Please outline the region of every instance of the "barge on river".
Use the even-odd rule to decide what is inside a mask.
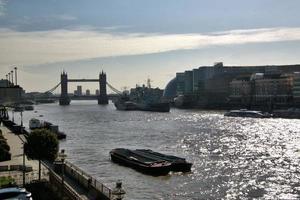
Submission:
[[[167,175],[171,171],[179,171],[186,172],[191,171],[192,164],[187,162],[184,158],[168,155],[163,154],[146,149],[131,150],[122,148],[117,148],[110,151],[111,160],[122,165],[130,167],[139,171],[143,173],[152,175],[156,176]]]
[[[171,155],[164,154],[150,150],[151,149],[139,149],[135,150],[135,152],[146,157],[150,157],[158,160],[162,160],[167,161],[171,163],[171,171],[178,172],[189,172],[191,171],[192,163],[187,162],[185,158],[183,158]]]

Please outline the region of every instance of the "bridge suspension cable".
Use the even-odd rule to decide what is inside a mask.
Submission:
[[[61,82],[58,83],[58,84],[49,90],[43,93],[51,93],[55,90],[60,86]]]
[[[118,94],[122,94],[122,92],[115,88],[110,84],[107,82],[106,81],[107,86],[114,92]],[[58,88],[61,84],[61,82],[59,82],[59,83],[49,90],[43,93],[51,93]]]
[[[107,82],[106,81],[107,86],[114,92],[118,94],[122,94],[122,92],[118,90],[111,85]]]

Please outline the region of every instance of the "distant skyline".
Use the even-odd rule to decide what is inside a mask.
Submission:
[[[213,0],[208,1],[200,0],[154,0],[150,1],[142,0],[91,0],[87,1],[81,0],[50,0],[46,1],[34,0],[0,0],[0,74],[2,79],[16,65],[19,70],[18,81],[26,91],[46,91],[58,83],[61,71],[65,70],[71,78],[96,78],[102,69],[108,74],[108,81],[118,89],[125,87],[133,87],[137,84],[145,84],[147,78],[151,78],[153,86],[162,88],[179,72],[207,65],[211,66],[215,62],[222,62],[226,65],[249,65],[300,64],[300,58],[300,0],[277,1],[273,0],[254,0],[250,1],[230,0],[225,1]],[[98,88],[97,84],[83,84],[83,88],[88,88],[92,91]],[[69,91],[73,92],[78,84],[70,84]]]

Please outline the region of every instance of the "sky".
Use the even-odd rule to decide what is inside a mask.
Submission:
[[[18,83],[27,91],[47,91],[60,82],[60,74],[64,69],[70,78],[97,78],[100,71],[104,70],[107,74],[108,82],[118,89],[135,87],[136,84],[145,84],[149,77],[152,81],[152,86],[163,88],[179,72],[203,66],[211,66],[215,62],[222,62],[226,65],[257,65],[300,64],[300,0],[253,0],[249,1],[233,0],[117,0],[0,0],[0,74],[2,78],[16,66],[18,70]],[[88,88],[93,91],[99,87],[96,83],[83,84],[83,90]],[[68,91],[73,91],[79,83],[71,83]]]

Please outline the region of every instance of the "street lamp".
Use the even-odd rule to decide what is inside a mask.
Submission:
[[[13,70],[11,70],[11,75],[12,85],[14,85],[13,72]]]
[[[25,174],[26,168],[25,165],[26,167],[25,162],[25,142],[23,142],[23,187],[25,187]]]
[[[116,187],[112,190],[113,200],[122,200],[124,197],[126,193],[123,189],[122,187],[122,183],[121,180],[118,180],[116,183]]]
[[[17,85],[17,67],[14,67],[15,73],[15,85]]]
[[[64,164],[65,158],[68,156],[65,154],[65,150],[63,148],[60,153],[59,152],[58,157],[61,161],[61,169],[62,173],[61,177],[62,181],[61,194],[61,199],[63,199],[64,187]]]
[[[12,110],[12,120],[14,123],[14,110]]]
[[[11,79],[10,81],[11,75],[10,77],[10,73],[9,71],[8,75],[9,87],[11,84]]]
[[[20,113],[21,119],[21,130],[23,127],[23,113],[22,109]]]

